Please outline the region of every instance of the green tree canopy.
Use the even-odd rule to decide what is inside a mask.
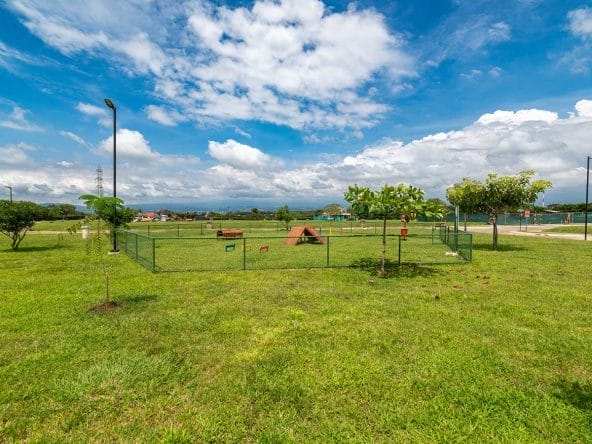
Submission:
[[[341,205],[340,205],[336,203],[331,203],[333,204],[329,204],[324,207],[323,208],[323,213],[324,213],[330,216],[336,216],[340,214],[341,214]]]
[[[43,220],[74,219],[80,219],[84,218],[85,214],[77,210],[75,206],[71,204],[50,204],[42,206],[43,212]]]
[[[441,217],[446,213],[446,209],[437,202],[424,200],[424,191],[411,185],[399,184],[395,186],[384,185],[382,189],[377,191],[370,190],[368,187],[350,186],[344,196],[345,200],[351,204],[352,211],[360,217],[374,216],[383,219],[381,266],[381,273],[385,274],[386,238],[386,232],[387,220],[392,217],[400,217],[404,215],[410,218],[414,218],[421,214],[427,217]]]
[[[288,205],[285,205],[281,207],[276,211],[276,219],[284,223],[286,230],[290,230],[290,222],[294,219],[294,215],[290,211]]]
[[[114,197],[101,197],[89,194],[80,196],[80,199],[84,201],[86,207],[93,211],[95,217],[106,223],[110,228],[115,229],[125,226],[132,221],[138,211],[133,209],[124,207],[124,202],[120,198]]]
[[[454,206],[458,206],[460,210],[464,213],[464,229],[467,230],[467,213],[475,212],[478,206],[478,197],[479,193],[478,191],[482,185],[478,182],[469,178],[464,178],[462,182],[453,185],[446,190],[446,196],[449,202]]]
[[[505,211],[512,211],[533,205],[539,194],[552,186],[551,182],[542,179],[532,180],[535,172],[531,170],[524,170],[515,175],[509,176],[502,176],[492,173],[488,175],[483,183],[472,179],[465,179],[460,183],[455,184],[447,190],[447,196],[451,203],[458,205],[466,211],[474,211],[483,213],[489,216],[493,226],[493,249],[497,249],[498,241],[498,234],[497,219],[499,214]]]
[[[26,201],[18,201],[10,202],[6,200],[0,200],[0,232],[9,237],[12,240],[11,247],[13,251],[18,250],[20,244],[26,234],[34,224],[36,220],[40,220],[43,213],[42,207],[35,203]]]

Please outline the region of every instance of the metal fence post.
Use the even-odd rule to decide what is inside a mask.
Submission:
[[[156,261],[155,246],[156,238],[152,238],[152,271],[155,272],[156,270]]]
[[[398,235],[398,264],[400,268],[402,263],[401,256],[401,237],[402,236]]]
[[[330,236],[327,237],[326,257],[326,265],[328,269],[330,266]]]
[[[246,270],[246,238],[243,237],[243,270]]]
[[[177,224],[177,236],[179,239],[180,235],[180,226],[181,225]]]
[[[138,235],[136,234],[134,234],[135,238],[135,259],[138,260]]]

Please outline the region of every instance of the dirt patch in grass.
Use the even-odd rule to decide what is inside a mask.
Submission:
[[[88,311],[92,313],[100,313],[109,312],[114,310],[122,306],[122,303],[115,301],[107,301],[94,306],[89,309]]]

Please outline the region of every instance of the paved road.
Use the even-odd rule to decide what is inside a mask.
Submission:
[[[584,240],[584,234],[568,233],[557,233],[546,231],[552,228],[565,226],[561,224],[546,224],[542,225],[530,225],[521,227],[518,225],[498,225],[498,230],[499,234],[509,235],[532,236],[578,240]],[[469,232],[480,233],[492,233],[492,225],[480,225],[478,226],[468,226],[467,228]],[[588,228],[588,241],[592,241],[592,224]]]

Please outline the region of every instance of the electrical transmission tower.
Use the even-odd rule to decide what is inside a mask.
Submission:
[[[103,171],[100,165],[101,164],[99,164],[96,170],[96,178],[97,194],[99,197],[103,197]]]

